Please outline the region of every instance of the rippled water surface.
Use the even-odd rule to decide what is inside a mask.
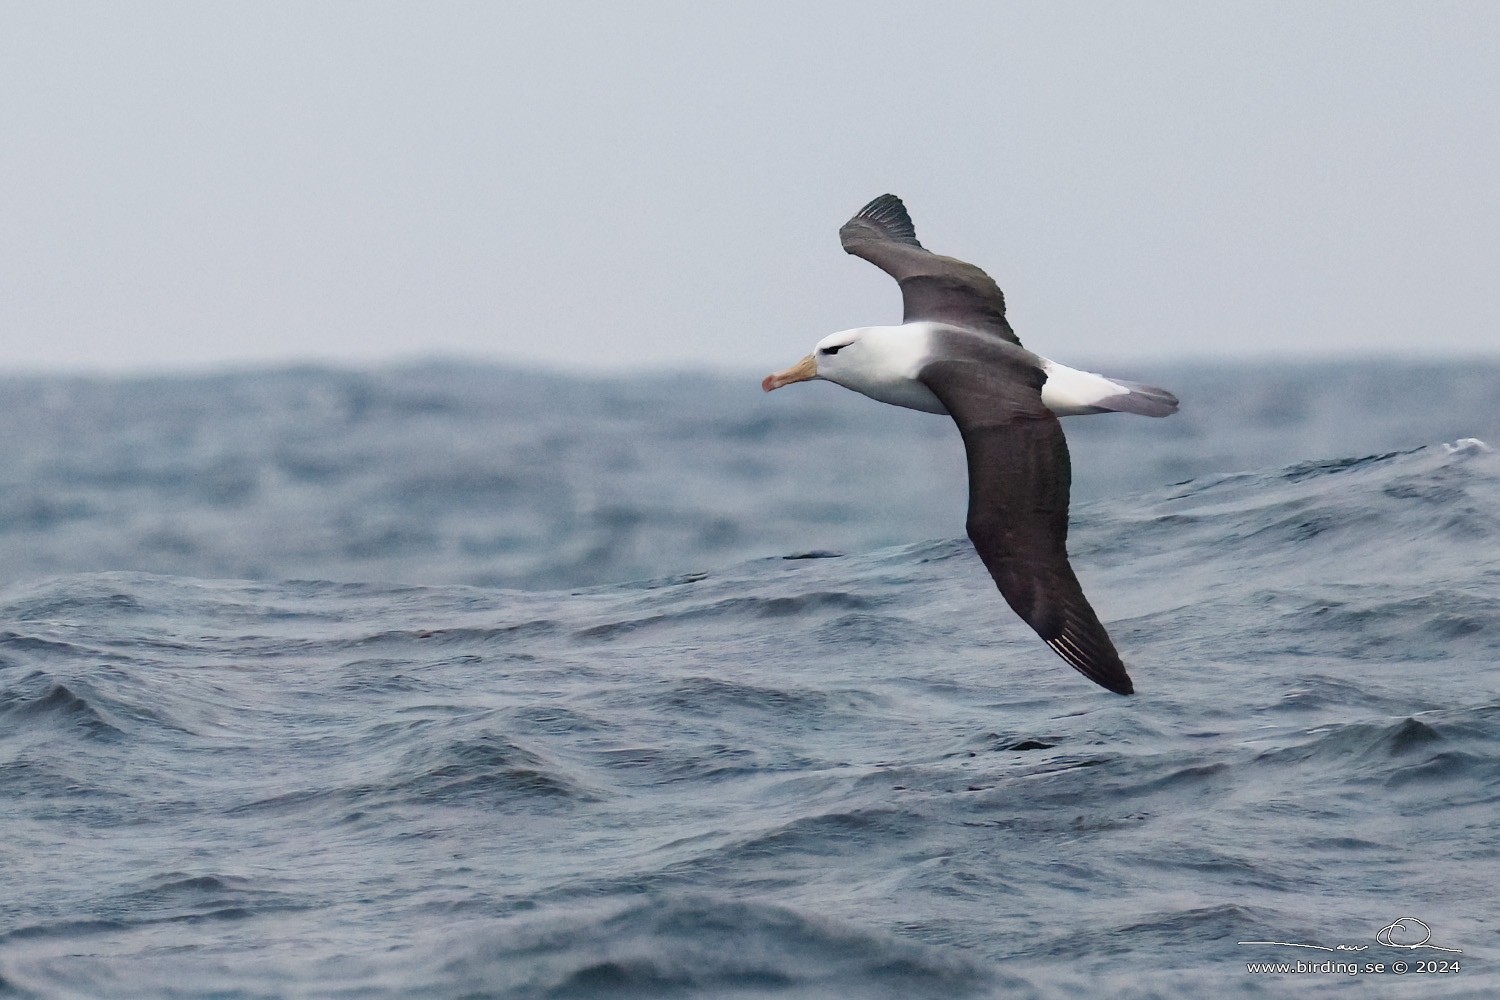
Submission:
[[[1500,369],[1374,365],[1136,372],[1182,391],[1185,412],[1167,421],[1104,417],[1067,421],[1075,458],[1074,564],[1136,678],[1137,696],[1120,699],[1080,679],[1009,613],[961,534],[963,460],[950,424],[809,387],[762,397],[731,382],[685,382],[685,389],[431,366],[368,373],[305,371],[112,381],[36,377],[5,382],[0,555],[0,997],[918,997],[1493,996],[1500,987],[1500,833],[1500,455],[1464,438],[1500,438]],[[1430,948],[1394,948],[1376,935],[1402,917],[1426,922]],[[1360,965],[1356,970],[1250,972],[1249,962]],[[1422,940],[1411,921],[1383,935],[1394,945]]]

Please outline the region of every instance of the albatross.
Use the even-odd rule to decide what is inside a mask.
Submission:
[[[1059,656],[1090,680],[1117,694],[1131,695],[1134,686],[1111,640],[1086,598],[1070,564],[1066,550],[1071,463],[1058,416],[1120,411],[1161,418],[1177,411],[1178,399],[1167,390],[1069,368],[1025,350],[1006,319],[1004,295],[991,277],[973,264],[932,253],[921,245],[901,199],[888,193],[871,201],[839,230],[844,251],[873,263],[899,283],[905,311],[901,325],[861,327],[830,334],[797,364],[767,376],[761,386],[767,392],[802,380],[825,379],[885,403],[953,417],[965,445],[969,480],[967,534],[1007,603]]]

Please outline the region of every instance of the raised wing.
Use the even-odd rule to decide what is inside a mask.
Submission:
[[[957,423],[967,450],[970,496],[966,531],[1008,604],[1057,654],[1091,680],[1118,694],[1133,693],[1132,683],[1108,635],[1087,600],[1069,563],[1066,546],[1071,469],[1066,443],[1058,420],[1041,402],[1040,392],[1045,376],[1030,356],[1018,350],[1002,351],[1003,345],[980,344],[982,359],[948,353],[924,368],[918,378],[934,392]]]
[[[994,281],[980,267],[932,253],[921,246],[902,201],[887,193],[871,201],[839,230],[844,250],[869,261],[896,279],[902,289],[904,308],[903,322],[931,320],[975,330],[1020,345],[1005,316],[1005,297]]]

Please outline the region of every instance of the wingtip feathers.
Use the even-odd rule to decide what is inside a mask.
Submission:
[[[1088,679],[1114,693],[1122,695],[1134,694],[1133,682],[1117,656],[1098,653],[1090,656],[1065,634],[1044,640],[1051,649]]]
[[[885,238],[922,248],[916,236],[914,226],[901,198],[887,192],[870,201],[857,213],[852,221],[864,219],[874,224]]]

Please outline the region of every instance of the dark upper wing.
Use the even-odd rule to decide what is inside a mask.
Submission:
[[[985,349],[982,360],[959,358],[929,362],[918,378],[936,394],[957,423],[967,448],[970,493],[967,529],[972,542],[1007,602],[1059,655],[1087,677],[1115,693],[1130,694],[1134,687],[1109,637],[1083,593],[1069,563],[1066,548],[1071,469],[1067,448],[1058,419],[1041,403],[1040,390],[1045,377],[1028,354]]]
[[[871,262],[895,278],[903,291],[904,322],[933,320],[980,331],[1020,345],[1005,316],[1005,298],[996,283],[980,268],[958,260],[934,254],[922,247],[915,235],[914,228],[901,200],[889,193],[872,200],[839,230],[844,250]]]

